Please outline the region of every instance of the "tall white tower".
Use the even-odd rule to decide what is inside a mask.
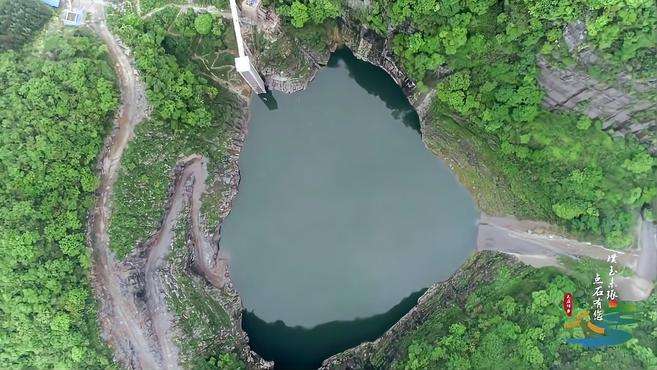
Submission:
[[[249,57],[245,53],[239,20],[239,16],[237,6],[235,0],[230,0],[230,4],[234,28],[238,49],[239,56],[235,59],[235,65],[236,69],[253,90],[256,94],[261,94],[266,92],[265,86],[263,81],[259,74],[251,62]]]

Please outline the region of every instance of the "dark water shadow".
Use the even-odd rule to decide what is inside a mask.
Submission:
[[[370,94],[380,98],[391,111],[392,116],[396,119],[401,119],[404,125],[420,133],[420,125],[419,118],[417,113],[402,90],[388,74],[382,69],[367,62],[357,59],[348,48],[339,48],[331,56],[327,65],[330,68],[337,68],[341,61],[346,65],[349,75],[356,83]]]
[[[265,322],[249,311],[244,312],[242,326],[249,336],[251,348],[265,359],[275,361],[276,369],[294,370],[315,369],[319,367],[323,361],[330,356],[367,341],[372,341],[380,336],[403,316],[416,304],[418,299],[427,289],[423,289],[410,295],[385,313],[362,319],[347,321],[335,321],[322,324],[310,329],[298,326],[290,327],[281,321],[270,323]]]
[[[278,103],[273,94],[270,90],[265,91],[267,92],[260,94],[255,95],[262,101],[269,111],[273,111],[278,109]]]

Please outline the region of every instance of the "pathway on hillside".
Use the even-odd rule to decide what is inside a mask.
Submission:
[[[90,24],[106,45],[120,82],[121,104],[114,129],[100,161],[100,185],[97,203],[91,219],[91,237],[94,261],[93,268],[93,281],[96,294],[100,302],[99,318],[103,329],[103,337],[113,348],[115,357],[123,366],[137,369],[178,368],[177,351],[170,336],[161,336],[162,328],[166,328],[159,310],[150,315],[144,312],[143,302],[135,294],[132,284],[133,276],[129,266],[117,261],[110,247],[108,228],[110,218],[112,190],[117,177],[123,152],[133,133],[134,127],[148,116],[148,108],[144,85],[137,78],[137,73],[124,49],[108,29],[105,20],[104,2],[100,1],[77,1],[75,5],[84,8],[90,20]],[[149,259],[149,263],[160,262],[157,258]],[[152,295],[147,295],[147,302],[153,300]]]
[[[94,290],[100,303],[99,318],[103,331],[103,337],[112,348],[117,361],[127,368],[138,369],[179,369],[181,365],[179,350],[174,341],[176,335],[173,316],[165,302],[165,289],[162,272],[172,245],[175,225],[180,217],[190,217],[195,269],[214,287],[223,288],[227,281],[227,264],[215,244],[209,242],[200,223],[201,197],[205,190],[207,174],[205,159],[199,155],[192,155],[179,161],[174,173],[173,188],[164,215],[162,226],[151,238],[122,261],[118,261],[110,247],[108,228],[111,215],[111,204],[113,187],[117,179],[122,155],[133,134],[135,126],[147,118],[149,110],[144,84],[137,78],[138,74],[127,52],[107,28],[105,17],[105,2],[101,0],[75,0],[74,6],[84,8],[90,25],[107,46],[118,77],[121,93],[121,106],[115,121],[112,135],[108,138],[99,163],[101,185],[98,191],[98,199],[90,220],[89,229],[94,261],[92,270]],[[250,354],[249,362],[263,368],[272,366]],[[189,213],[185,212],[188,203]]]
[[[123,294],[127,275],[121,271],[113,254],[110,250],[107,229],[110,213],[111,190],[116,180],[121,157],[128,141],[132,136],[134,127],[147,116],[147,106],[144,86],[136,79],[136,73],[129,58],[109,31],[106,24],[103,4],[89,1],[78,4],[84,7],[91,20],[91,26],[107,46],[111,59],[114,63],[121,91],[121,104],[112,136],[106,147],[100,162],[100,185],[97,203],[92,216],[91,227],[94,264],[92,269],[95,291],[101,303],[99,315],[105,338],[114,349],[115,356],[124,364],[133,367],[156,368],[160,362],[146,332],[139,330],[145,324],[139,320],[139,308],[136,302]]]

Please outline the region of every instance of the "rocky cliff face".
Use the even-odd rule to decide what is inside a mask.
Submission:
[[[431,317],[432,313],[447,309],[451,306],[464,304],[470,294],[480,286],[490,283],[497,275],[502,266],[513,267],[525,266],[513,257],[495,252],[486,251],[477,253],[446,281],[432,285],[419,299],[417,305],[377,340],[373,342],[367,342],[346,351],[333,356],[324,361],[320,369],[324,370],[333,369],[351,369],[390,368],[393,363],[403,357],[407,349],[400,343],[405,343],[404,338],[420,326]]]
[[[577,21],[570,24],[564,29],[563,37],[571,57],[576,61],[576,65],[566,68],[555,67],[556,63],[540,58],[538,64],[540,71],[539,83],[545,92],[544,106],[551,109],[573,110],[603,122],[603,129],[619,135],[633,134],[650,149],[653,154],[657,154],[657,76],[640,81],[634,80],[630,77],[622,74],[614,83],[600,81],[584,72],[587,67],[596,66],[604,71],[605,65],[596,54],[586,43],[587,37],[586,28],[583,22]]]
[[[385,70],[404,91],[418,111],[421,117],[426,113],[432,96],[432,92],[420,94],[415,91],[415,84],[397,64],[394,59],[391,47],[392,37],[384,38],[367,28],[357,23],[348,16],[338,19],[338,36],[326,51],[310,50],[295,42],[280,28],[269,27],[266,19],[256,26],[259,31],[266,34],[271,45],[288,43],[287,47],[295,48],[285,57],[294,56],[303,60],[296,65],[283,66],[268,62],[266,52],[255,53],[255,62],[259,68],[269,89],[289,93],[304,90],[313,79],[322,67],[328,63],[331,53],[339,47],[345,46],[349,48],[357,58],[368,62]],[[350,0],[349,6],[353,9],[358,10],[366,9],[370,4],[369,0]]]
[[[545,93],[543,104],[551,109],[573,110],[585,114],[591,118],[603,120],[603,129],[621,135],[634,134],[641,141],[647,145],[653,154],[657,154],[657,102],[640,98],[641,93],[648,93],[651,88],[650,84],[635,84],[635,91],[624,91],[617,87],[613,87],[606,83],[598,81],[585,73],[572,69],[562,69],[551,65],[544,59],[539,60],[540,75],[539,82]],[[657,87],[652,87],[653,91],[657,91]]]
[[[580,112],[603,122],[603,129],[618,135],[634,135],[650,149],[653,154],[657,154],[657,79],[638,82],[626,78],[613,86],[598,80],[576,68],[560,68],[541,57],[538,63],[540,71],[539,83],[545,93],[543,104],[548,108]],[[331,49],[344,45],[350,49],[356,57],[384,69],[405,92],[421,117],[425,117],[435,93],[434,89],[421,93],[415,89],[415,84],[396,63],[391,48],[392,36],[384,38],[347,17],[343,17],[338,23],[340,39]],[[290,77],[272,71],[266,77],[271,89],[287,92],[303,90],[322,66],[326,64],[330,56],[328,52],[321,54],[305,51],[305,55],[311,70],[306,78]],[[585,28],[583,24],[575,22],[567,27],[564,33],[564,39],[571,53],[581,66],[594,65],[598,60],[597,56],[583,45],[586,39]],[[349,5],[353,10],[360,11],[367,8],[370,2],[359,0],[352,0]],[[439,75],[447,75],[449,70],[440,71]]]

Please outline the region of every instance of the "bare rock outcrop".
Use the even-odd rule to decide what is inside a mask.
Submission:
[[[604,70],[604,66],[600,59],[587,43],[587,33],[585,24],[579,20],[566,25],[563,34],[564,41],[570,54],[578,63],[574,66],[562,68],[542,57],[537,60],[540,71],[539,82],[545,93],[543,104],[550,109],[572,110],[602,121],[604,129],[618,135],[634,135],[650,149],[653,154],[657,154],[657,78],[640,81],[634,80],[629,76],[621,73],[616,82],[611,83],[598,80],[585,72],[584,69],[595,66]]]
[[[657,102],[646,100],[597,80],[586,74],[572,69],[563,69],[552,66],[545,59],[540,59],[538,65],[540,69],[539,83],[545,92],[544,105],[551,109],[574,110],[585,114],[590,117],[602,120],[604,129],[621,135],[632,134],[636,135],[638,139],[648,145],[653,153],[657,153]]]

